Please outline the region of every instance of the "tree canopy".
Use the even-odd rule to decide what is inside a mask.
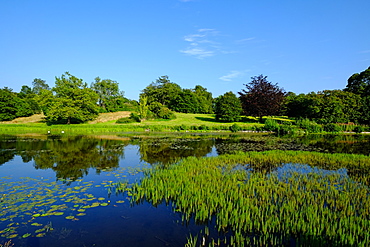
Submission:
[[[0,89],[0,121],[9,121],[14,119],[18,117],[25,117],[33,115],[35,113],[28,102],[24,99],[19,97],[19,94],[16,93],[12,91],[12,89],[6,87],[2,89]]]
[[[168,105],[172,102],[170,101],[175,98],[181,91],[181,87],[177,84],[170,81],[168,76],[167,75],[159,77],[155,82],[153,82],[144,89],[142,90],[142,94],[146,96],[148,99],[148,104],[151,104],[153,102],[158,102],[165,106],[170,106]]]
[[[356,73],[349,77],[347,85],[344,91],[350,92],[361,95],[363,97],[365,97],[370,96],[370,65],[367,69],[359,73]]]
[[[249,115],[259,117],[261,121],[263,116],[269,116],[278,114],[286,93],[285,93],[284,89],[280,88],[277,84],[273,84],[267,80],[267,76],[260,75],[251,78],[252,80],[249,84],[245,84],[246,88],[239,92],[240,98],[245,115]]]
[[[79,123],[91,120],[98,116],[98,107],[96,103],[99,97],[92,89],[88,88],[86,83],[83,82],[83,80],[76,77],[67,72],[60,77],[56,77],[55,87],[51,90],[56,94],[49,93],[48,91],[43,91],[43,96],[42,105],[44,106],[46,118],[49,123]]]
[[[215,108],[216,120],[230,122],[240,121],[240,116],[242,112],[242,106],[240,100],[235,94],[230,91],[231,92],[228,92],[223,95],[221,95],[215,99]]]
[[[98,103],[101,109],[101,112],[114,112],[119,110],[123,110],[125,107],[125,103],[127,103],[130,101],[128,99],[124,98],[124,92],[119,90],[119,84],[115,81],[108,79],[100,79],[100,77],[96,77],[95,82],[91,84],[91,88],[99,95]]]

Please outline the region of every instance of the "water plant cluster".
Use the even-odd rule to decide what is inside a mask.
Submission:
[[[299,245],[310,246],[368,246],[370,242],[368,231],[370,227],[369,168],[370,158],[364,155],[328,154],[309,152],[279,151],[268,151],[264,152],[253,152],[204,158],[189,157],[165,169],[157,167],[147,170],[140,184],[135,184],[132,188],[133,198],[138,202],[146,200],[156,205],[164,202],[173,204],[175,210],[183,213],[185,221],[193,218],[200,223],[208,223],[215,219],[217,229],[221,234],[216,238],[203,233],[202,238],[194,237],[189,238],[188,246],[203,245],[215,246],[222,244],[233,246]],[[308,169],[304,172],[300,169],[291,169],[302,164],[317,168]],[[287,169],[280,169],[287,163],[297,164]]]
[[[103,169],[102,172],[107,172],[106,176],[111,177],[112,180],[104,180],[101,182],[77,180],[59,179],[59,181],[51,181],[47,178],[39,178],[23,177],[19,179],[15,179],[9,176],[0,178],[0,237],[10,240],[17,239],[26,239],[30,237],[42,238],[54,232],[53,221],[61,217],[68,221],[77,221],[91,210],[98,207],[116,206],[126,201],[122,198],[109,198],[113,191],[121,192],[126,191],[127,182],[117,182],[112,181],[125,178],[129,175],[136,175],[140,169],[128,168],[114,170],[110,169]],[[102,193],[96,194],[97,189]],[[115,184],[120,185],[117,189]],[[64,234],[62,229],[60,234]],[[124,189],[120,191],[119,188]]]

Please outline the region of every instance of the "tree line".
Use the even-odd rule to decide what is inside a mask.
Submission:
[[[128,99],[124,97],[124,92],[119,91],[119,84],[114,80],[96,78],[90,85],[67,72],[55,79],[55,85],[52,89],[43,79],[34,79],[31,87],[23,85],[19,93],[14,92],[9,88],[0,89],[0,121],[7,121],[17,117],[28,116],[41,112],[45,114],[47,123],[54,124],[82,123],[96,118],[100,112],[133,111],[131,119],[137,121],[153,118],[171,119],[175,117],[174,112],[191,113],[214,113],[216,120],[228,122],[240,121],[242,115],[256,117],[260,120],[265,116],[271,116],[282,115],[298,119],[308,119],[322,124],[331,123],[347,123],[349,122],[370,125],[370,67],[362,72],[353,74],[347,81],[347,86],[342,90],[327,90],[298,95],[292,92],[287,92],[276,84],[268,81],[267,76],[261,75],[252,77],[250,82],[236,95],[230,91],[213,99],[212,93],[200,85],[196,85],[193,89],[186,89],[171,81],[168,76],[161,76],[142,90],[138,101]]]

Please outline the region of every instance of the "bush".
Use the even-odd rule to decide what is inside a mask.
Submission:
[[[236,132],[241,130],[241,127],[239,125],[235,124],[234,124],[229,127],[229,128],[231,132]]]
[[[341,127],[338,125],[334,123],[329,123],[325,125],[324,126],[324,131],[329,132],[336,133],[334,132],[339,132],[341,131]]]
[[[269,131],[278,132],[279,130],[279,124],[274,120],[270,118],[269,118],[265,120],[265,123],[263,129],[267,131]]]
[[[309,133],[318,133],[322,132],[322,126],[318,124],[314,121],[310,121],[309,119],[299,119],[301,120],[297,120],[296,125],[300,128],[304,129]]]
[[[116,123],[120,124],[127,123],[131,123],[136,122],[135,120],[129,117],[123,117],[125,118],[121,118],[116,121]]]
[[[136,113],[131,113],[129,117],[131,119],[135,121],[133,122],[141,122],[140,116]]]
[[[278,131],[276,132],[280,135],[294,134],[295,132],[295,130],[293,126],[288,124],[282,124],[284,125],[280,125]]]
[[[157,117],[163,119],[168,119],[168,120],[172,119],[176,119],[176,117],[174,113],[169,109],[167,107],[163,107],[163,109],[162,107],[158,113],[157,112]]]
[[[197,128],[200,130],[209,130],[210,128],[208,126],[204,125],[201,125]]]
[[[151,111],[154,116],[154,118],[165,119],[175,119],[176,117],[175,115],[170,109],[158,102],[153,102],[153,103],[149,105],[149,110]]]

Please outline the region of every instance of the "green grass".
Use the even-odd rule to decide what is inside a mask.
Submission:
[[[229,232],[229,237],[220,237],[227,246],[279,246],[288,245],[293,238],[297,242],[297,246],[369,246],[370,238],[368,231],[370,224],[370,204],[369,187],[364,184],[369,181],[369,171],[370,157],[361,155],[335,154],[326,154],[311,152],[275,151],[254,152],[206,158],[199,158],[189,157],[171,166],[167,169],[155,168],[147,170],[145,178],[141,182],[132,187],[133,198],[138,202],[146,200],[156,205],[164,201],[173,203],[175,211],[182,212],[184,221],[194,217],[196,221],[206,223],[215,217],[217,229],[222,232]],[[329,169],[347,168],[350,178],[339,174],[319,172],[299,173],[294,170],[288,171],[279,176],[270,170],[289,162],[321,167]],[[209,239],[209,247],[216,241],[220,243],[219,239]],[[248,171],[247,168],[253,168],[253,172]]]
[[[212,114],[194,114],[176,113],[176,119],[170,120],[150,120],[139,123],[116,124],[114,120],[102,123],[88,124],[54,125],[49,126],[45,123],[34,123],[12,124],[0,124],[0,133],[47,133],[48,130],[53,134],[57,134],[63,131],[67,134],[80,133],[103,133],[136,132],[144,132],[149,129],[152,132],[196,131],[201,131],[194,128],[190,128],[193,126],[197,127],[202,126],[201,132],[208,131],[228,130],[230,126],[235,123],[231,123],[217,122]],[[245,122],[236,122],[243,129],[251,129],[263,126],[263,124],[254,122],[252,118]]]

